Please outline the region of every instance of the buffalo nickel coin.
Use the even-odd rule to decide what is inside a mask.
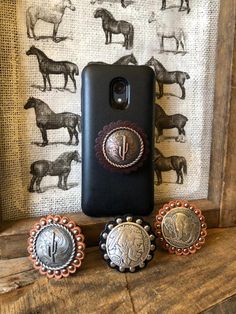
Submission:
[[[205,238],[207,234],[207,227],[205,222],[205,218],[202,214],[200,209],[193,204],[183,200],[178,200],[176,201],[172,201],[165,205],[160,209],[155,221],[154,225],[156,234],[163,247],[169,251],[170,253],[174,253],[178,255],[187,255],[191,253],[195,253],[205,242]]]

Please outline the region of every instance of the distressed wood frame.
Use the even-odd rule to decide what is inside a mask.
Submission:
[[[218,38],[216,68],[215,91],[214,116],[213,120],[212,135],[211,161],[209,178],[208,199],[194,200],[194,203],[201,209],[207,220],[208,227],[223,227],[236,225],[236,192],[234,191],[236,187],[236,146],[233,141],[236,134],[236,75],[232,75],[234,67],[236,72],[236,51],[234,54],[235,18],[235,6],[236,0],[228,0],[226,5],[221,5],[218,27]],[[28,231],[38,218],[32,218],[15,221],[0,222],[0,259],[21,257],[27,255],[26,246],[26,242],[28,235]],[[70,214],[70,217],[80,225],[86,237],[86,242],[90,247],[97,244],[99,234],[103,227],[109,218],[92,218],[85,216],[82,212],[77,214]],[[163,204],[156,202],[155,210],[146,220],[152,223],[154,216],[158,210]]]

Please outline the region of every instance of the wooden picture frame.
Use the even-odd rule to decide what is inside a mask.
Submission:
[[[234,190],[236,187],[236,146],[234,143],[234,136],[236,133],[236,76],[231,76],[234,68],[236,72],[236,52],[234,55],[235,15],[235,0],[228,0],[226,6],[221,0],[221,6],[218,27],[218,38],[216,68],[214,114],[212,130],[212,137],[211,160],[209,179],[208,198],[193,201],[198,207],[202,209],[207,221],[208,227],[226,227],[236,225],[236,193]],[[0,259],[21,257],[27,255],[26,246],[26,242],[28,235],[28,231],[39,218],[31,218],[14,221],[0,222]],[[92,246],[97,244],[99,234],[105,224],[110,218],[90,218],[81,213],[71,214],[69,216],[80,225],[86,237],[87,246]],[[155,210],[146,220],[152,223],[154,216],[158,210],[163,204],[156,202]],[[11,41],[12,47],[17,39],[15,34],[16,30],[12,28],[12,37]],[[10,100],[14,101],[14,93],[17,93],[17,89],[12,91],[12,95],[6,95]],[[6,41],[4,41],[5,31],[0,36],[2,46],[6,45]],[[14,76],[14,70],[6,59],[6,68],[8,65]],[[1,75],[7,75],[3,70]],[[17,57],[13,52],[12,58]],[[7,14],[14,14],[13,10]]]

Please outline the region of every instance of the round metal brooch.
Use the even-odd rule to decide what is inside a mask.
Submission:
[[[100,242],[99,244],[103,257],[111,268],[113,268],[121,272],[135,272],[145,267],[148,262],[152,259],[154,252],[156,248],[155,243],[155,236],[152,231],[150,225],[139,217],[135,217],[128,215],[129,216],[118,217],[113,221],[108,222],[100,236]]]
[[[135,124],[128,121],[116,121],[118,122],[113,122],[106,126],[100,131],[96,140],[95,149],[97,158],[102,165],[109,170],[118,172],[127,173],[137,170],[138,167],[141,167],[148,154],[148,143],[147,138],[145,134],[142,129],[136,126]]]
[[[168,250],[170,253],[174,253],[178,255],[186,255],[194,253],[202,247],[205,242],[205,238],[207,234],[207,226],[205,220],[205,218],[202,214],[200,209],[195,206],[195,205],[183,200],[176,200],[164,205],[159,211],[154,224],[156,234],[160,241],[164,249]]]
[[[49,278],[61,279],[63,277],[67,277],[79,268],[84,257],[84,250],[85,248],[84,237],[79,226],[77,226],[75,222],[66,217],[62,217],[58,215],[52,216],[50,215],[45,218],[41,218],[39,222],[34,225],[30,232],[30,236],[28,239],[28,251],[30,255],[29,258],[34,263],[34,268],[39,270],[42,275],[45,275]]]

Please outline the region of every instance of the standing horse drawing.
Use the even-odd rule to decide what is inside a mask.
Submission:
[[[177,180],[176,183],[179,184],[183,184],[183,174],[187,175],[187,163],[185,157],[180,156],[176,156],[164,157],[164,155],[156,148],[155,147],[154,154],[154,170],[157,176],[158,184],[159,186],[162,182],[162,172],[170,171],[172,170],[176,171],[177,176]]]
[[[128,22],[121,20],[117,21],[113,16],[108,10],[102,8],[98,8],[95,12],[94,14],[94,18],[101,18],[102,20],[102,25],[106,40],[104,44],[108,44],[112,42],[112,34],[122,34],[124,37],[124,42],[123,46],[127,49],[132,49],[133,45],[134,29],[132,24]]]
[[[186,10],[188,15],[188,13],[189,13],[191,9],[190,10],[189,0],[180,0],[179,12],[180,11],[184,11]],[[165,10],[166,8],[166,0],[162,0],[162,5],[161,10]],[[184,1],[186,4],[186,8],[184,6]]]
[[[69,135],[70,139],[68,143],[70,145],[72,144],[73,136],[75,137],[75,144],[78,145],[79,141],[78,136],[78,132],[76,129],[77,126],[80,133],[81,131],[81,117],[78,115],[70,112],[56,113],[50,109],[50,108],[46,103],[39,99],[32,97],[30,97],[24,107],[26,109],[34,108],[36,117],[36,126],[40,129],[42,136],[43,141],[42,146],[46,146],[48,144],[47,131],[48,130],[52,129],[67,128]]]
[[[157,60],[153,57],[150,57],[152,58],[146,63],[146,65],[153,66],[155,74],[156,80],[159,86],[159,94],[158,98],[161,98],[163,95],[163,85],[166,84],[177,84],[180,86],[182,93],[181,99],[185,99],[186,94],[184,84],[185,84],[185,80],[190,78],[189,74],[185,72],[177,71],[170,72],[166,70],[164,66]]]
[[[39,69],[43,77],[44,86],[43,91],[46,91],[46,83],[48,80],[49,87],[49,91],[52,88],[49,75],[52,74],[63,74],[65,81],[64,88],[65,90],[67,85],[68,79],[68,75],[72,81],[73,82],[75,91],[76,91],[76,81],[74,76],[79,74],[79,70],[77,65],[71,62],[67,61],[55,61],[47,57],[45,53],[39,49],[34,46],[30,46],[32,47],[25,53],[29,56],[30,55],[34,55],[38,58]]]
[[[127,65],[131,63],[132,64],[137,65],[138,63],[135,57],[132,52],[132,54],[124,56],[118,59],[116,62],[112,63],[114,65]],[[90,62],[87,64],[109,64],[104,62],[99,61],[95,62]]]
[[[81,159],[79,155],[78,151],[73,151],[71,152],[66,152],[61,154],[55,161],[41,160],[36,161],[32,163],[30,169],[30,173],[32,174],[32,178],[30,183],[29,192],[35,192],[42,193],[41,189],[40,184],[43,178],[44,177],[49,175],[52,176],[58,176],[59,180],[58,181],[58,187],[64,190],[68,190],[67,181],[69,175],[71,170],[71,164],[73,160],[77,162],[81,162]],[[36,184],[36,189],[33,188]]]
[[[62,21],[63,16],[65,12],[65,9],[68,8],[73,11],[75,11],[75,7],[71,2],[70,0],[60,0],[56,3],[52,4],[48,1],[47,5],[34,5],[29,7],[26,12],[26,18],[27,34],[29,38],[33,38],[32,37],[36,40],[40,39],[40,37],[36,36],[34,29],[36,24],[38,20],[41,20],[48,23],[54,24],[53,34],[52,39],[53,37],[53,41],[58,42],[62,40],[62,38],[57,38],[57,34],[59,26]]]
[[[164,44],[164,39],[175,39],[176,45],[176,49],[172,51],[178,54],[179,50],[180,45],[182,49],[181,53],[183,54],[187,53],[185,51],[185,35],[183,29],[178,27],[172,27],[174,26],[167,27],[164,23],[160,23],[160,22],[153,11],[147,22],[151,23],[155,22],[156,24],[156,33],[157,35],[160,39],[160,51],[163,52],[165,51]]]
[[[181,142],[185,142],[185,132],[184,128],[188,119],[187,117],[181,114],[167,115],[163,109],[160,105],[156,104],[155,107],[155,126],[157,130],[158,134],[156,138],[156,142],[160,142],[163,135],[163,131],[164,129],[168,129],[177,128],[179,136],[175,138],[176,141]]]

